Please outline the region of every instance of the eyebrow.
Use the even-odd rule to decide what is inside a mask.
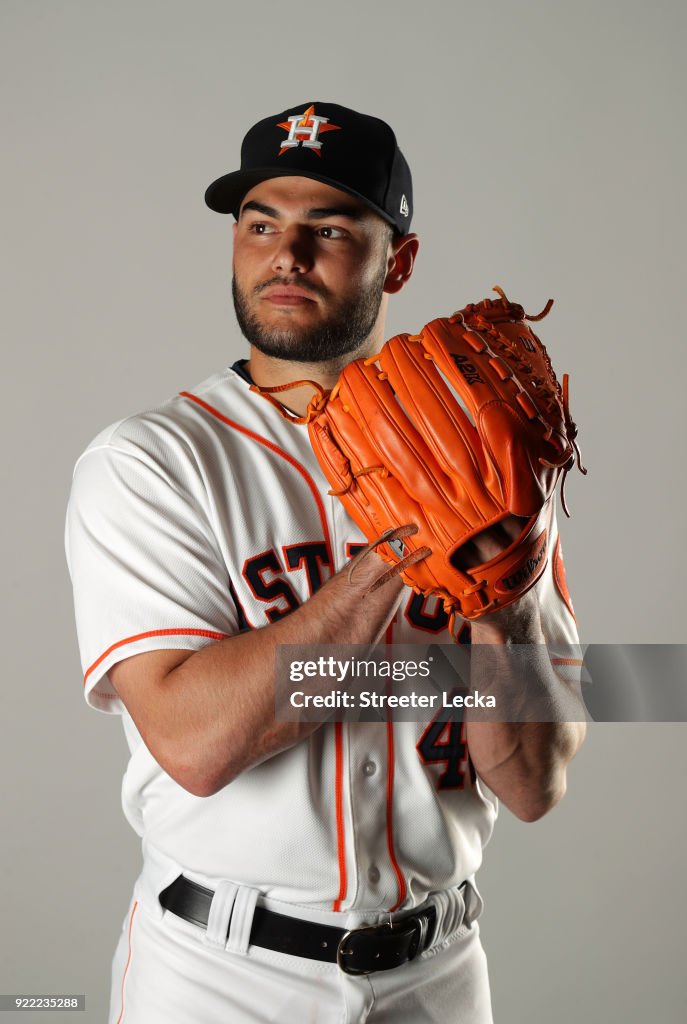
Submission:
[[[306,216],[308,220],[317,220],[337,216],[343,216],[355,221],[361,220],[365,214],[364,210],[356,206],[348,204],[341,204],[334,206],[312,208],[307,211]],[[281,215],[277,209],[254,200],[247,201],[240,211],[240,215],[247,211],[252,210],[275,219],[280,219]]]

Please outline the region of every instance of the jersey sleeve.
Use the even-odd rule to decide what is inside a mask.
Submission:
[[[557,674],[568,683],[579,685],[583,666],[582,652],[572,600],[567,584],[560,537],[554,507],[552,515],[547,566],[536,586],[536,590],[540,606],[542,627],[552,664]]]
[[[227,568],[220,550],[200,470],[191,453],[173,437],[163,443],[159,428],[153,432],[143,423],[125,430],[118,425],[98,437],[76,463],[68,507],[65,537],[67,560],[72,581],[78,641],[84,677],[84,694],[89,705],[101,711],[121,713],[124,708],[107,674],[116,661],[156,649],[196,649],[240,631]]]

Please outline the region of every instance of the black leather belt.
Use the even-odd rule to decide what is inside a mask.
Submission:
[[[250,944],[279,952],[320,961],[335,963],[347,974],[361,975],[394,968],[412,960],[429,947],[433,939],[436,923],[436,908],[430,905],[420,911],[416,911],[390,923],[347,930],[290,917],[256,905],[250,935]],[[185,920],[206,928],[213,896],[212,891],[180,875],[173,883],[160,893],[159,900],[163,907]]]

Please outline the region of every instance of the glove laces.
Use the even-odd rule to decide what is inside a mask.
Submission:
[[[250,384],[250,390],[264,398],[279,411],[282,416],[290,422],[297,424],[308,424],[323,406],[330,392],[319,383],[310,379],[300,379],[286,384],[270,387],[262,387],[256,384]],[[285,407],[274,395],[288,390],[307,385],[311,386],[317,393],[310,401],[306,414],[302,416],[298,416]]]
[[[577,439],[578,429],[570,414],[569,403],[569,375],[564,373],[562,388],[555,374],[547,349],[536,335],[534,336],[547,371],[546,378],[536,374],[532,365],[504,336],[484,314],[486,310],[499,309],[516,319],[523,319],[533,322],[541,321],[550,311],[554,302],[550,298],[539,314],[526,314],[522,306],[510,302],[502,288],[497,285],[492,288],[501,298],[468,305],[465,310],[454,314],[451,320],[460,320],[466,329],[489,335],[489,345],[506,356],[509,364],[514,366],[523,379],[529,380],[535,390],[537,402],[549,417],[555,417],[562,409],[565,428],[566,447],[558,460],[539,457],[540,464],[552,469],[562,470],[561,485],[561,504],[566,517],[571,518],[565,496],[565,486],[567,475],[575,463],[582,474],[587,475],[587,470],[582,463],[581,451]],[[553,436],[553,428],[540,414],[539,419],[545,430],[545,440],[550,441]],[[467,323],[464,312],[471,318]]]
[[[565,498],[565,485],[568,473],[575,463],[582,474],[587,476],[588,470],[582,463],[581,451],[577,439],[577,427],[571,417],[569,410],[569,374],[563,374],[562,402],[568,439],[573,447],[574,455],[570,456],[566,454],[562,460],[558,463],[547,460],[542,457],[539,458],[540,463],[548,468],[562,469],[561,486],[561,504],[566,517],[571,517]],[[548,355],[544,349],[545,356],[548,362]]]
[[[416,534],[419,528],[416,524],[412,523],[401,526],[387,529],[378,537],[364,548],[351,563],[348,572],[348,581],[351,582],[355,571],[366,557],[380,545],[384,543],[390,544]],[[367,590],[366,594],[373,593],[391,579],[403,573],[407,568],[432,554],[432,549],[426,545],[405,556],[383,573]]]

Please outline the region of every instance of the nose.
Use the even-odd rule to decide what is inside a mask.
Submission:
[[[273,254],[272,265],[274,271],[282,274],[295,273],[305,274],[311,269],[313,264],[312,249],[307,232],[294,225],[283,230],[278,237],[278,243]]]

